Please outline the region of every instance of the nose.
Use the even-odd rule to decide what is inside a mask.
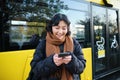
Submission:
[[[58,32],[61,34],[63,30],[61,29],[60,28]]]

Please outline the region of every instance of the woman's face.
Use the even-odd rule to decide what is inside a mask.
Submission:
[[[62,40],[66,35],[68,31],[68,28],[66,27],[68,27],[66,23],[64,21],[60,21],[58,25],[56,26],[52,26],[52,29],[53,35],[57,37],[58,39]]]

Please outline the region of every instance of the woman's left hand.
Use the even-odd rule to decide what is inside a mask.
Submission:
[[[72,56],[70,54],[69,56],[65,56],[63,59],[63,63],[66,64],[67,64],[72,60]]]

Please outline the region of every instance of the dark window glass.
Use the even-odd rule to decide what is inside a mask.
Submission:
[[[67,15],[71,23],[70,28],[72,37],[76,38],[78,40],[82,47],[90,47],[91,43],[90,42],[90,24],[89,9],[89,4],[84,2],[72,0],[66,1],[68,0],[63,0],[64,4],[67,5],[68,9],[67,10],[63,9],[62,8],[61,13],[63,13]]]
[[[72,37],[74,37],[80,42],[83,47],[89,47],[90,45],[90,34],[87,33],[90,33],[89,16],[88,12],[89,6],[88,4],[82,1],[70,0],[61,0],[57,1],[51,0],[43,1],[45,0],[23,0],[19,1],[15,0],[3,0],[0,7],[0,29],[0,37],[1,35],[0,42],[0,51],[20,50],[25,49],[31,49],[36,48],[37,44],[38,44],[40,39],[45,38],[46,34],[45,28],[52,16],[57,13],[63,13],[67,15],[71,22],[71,32]]]
[[[109,67],[111,68],[115,68],[119,66],[120,66],[119,60],[120,58],[119,48],[120,50],[119,41],[119,35],[118,20],[118,15],[117,17],[118,13],[116,10],[110,10],[109,8],[108,13],[108,19],[109,33],[109,58],[110,56],[109,61]]]
[[[107,58],[106,51],[106,33],[105,35],[106,29],[106,9],[98,6],[92,6],[93,10],[92,12],[93,14],[93,19],[94,33],[94,57],[95,61],[94,59],[95,63],[95,67],[94,65],[95,69],[94,67],[95,71],[96,75],[97,74],[106,70],[107,68],[107,66],[106,61],[107,63],[106,56]]]

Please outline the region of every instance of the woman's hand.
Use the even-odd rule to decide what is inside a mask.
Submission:
[[[67,64],[72,60],[72,56],[70,55],[66,56],[63,58],[63,63],[66,64]]]
[[[59,66],[62,64],[63,64],[63,60],[62,57],[58,57],[58,54],[56,54],[53,56],[53,60],[56,65]]]
[[[72,60],[72,56],[70,55],[63,57],[58,57],[58,54],[56,54],[53,56],[53,60],[56,65],[59,66],[62,64],[67,64]]]

